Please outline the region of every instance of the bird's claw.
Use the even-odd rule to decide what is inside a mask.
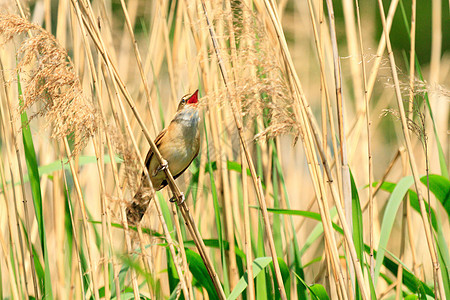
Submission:
[[[154,173],[157,174],[159,172],[168,168],[168,163],[167,161],[163,159],[163,163],[156,169]]]
[[[177,197],[175,195],[169,199],[169,202],[173,203],[177,203],[179,205],[180,205],[185,202],[185,197],[183,193],[180,193],[180,198],[182,199],[178,202],[177,201]]]

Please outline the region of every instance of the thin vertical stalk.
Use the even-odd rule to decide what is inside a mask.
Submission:
[[[361,66],[362,75],[363,79],[362,81],[364,88],[364,98],[366,119],[367,141],[368,164],[369,182],[368,194],[369,212],[369,244],[370,250],[369,257],[369,265],[370,275],[372,279],[372,282],[374,282],[374,268],[375,264],[374,257],[374,227],[373,194],[373,183],[374,179],[373,174],[373,166],[371,144],[371,129],[370,112],[369,101],[367,93],[367,89],[366,70],[364,56],[363,40],[362,31],[360,11],[359,0],[355,0],[358,28],[359,42],[359,46]]]
[[[23,177],[23,173],[22,166],[20,160],[20,156],[16,138],[15,137],[14,132],[16,132],[12,115],[11,108],[11,101],[7,94],[7,104],[6,104],[8,112],[12,130],[12,134],[11,134],[16,153],[17,161],[19,169],[19,175],[21,183],[22,197],[22,202],[24,207],[25,221],[25,226],[28,232],[30,232],[28,209],[27,208],[28,204],[25,192]],[[37,281],[37,276],[35,268],[34,257],[33,250],[32,252],[31,236],[29,236],[28,241],[28,247],[30,258],[30,262],[32,271],[33,285],[35,293],[35,297],[38,298],[40,297],[39,293],[39,289]],[[16,0],[17,8],[18,6],[22,18],[26,19],[21,5],[19,0]],[[32,36],[30,31],[27,32],[30,37]],[[2,81],[5,82],[4,78],[2,74]],[[3,70],[3,66],[1,63],[1,70]],[[16,209],[17,213],[18,218],[18,212]],[[17,217],[17,222],[19,220]]]
[[[93,292],[95,299],[98,300],[99,298],[99,292],[97,282],[97,278],[95,277],[93,272],[94,268],[90,244],[91,240],[91,233],[90,228],[88,224],[88,218],[85,207],[85,203],[84,198],[79,181],[78,177],[72,157],[69,145],[66,137],[63,142],[65,151],[67,155],[68,161],[72,175],[75,188],[78,197],[77,198],[80,209],[82,216],[83,231],[85,236],[85,240],[87,253],[87,259],[89,267],[89,271],[91,278],[92,286],[94,291]]]
[[[81,290],[84,291],[83,270],[81,262],[79,245],[77,239],[78,235],[77,234],[76,227],[77,223],[75,222],[76,216],[73,211],[72,206],[70,199],[69,191],[70,190],[66,189],[66,196],[67,202],[72,228],[73,240],[74,246],[72,251],[75,253],[77,260],[78,271],[80,279]],[[76,290],[73,288],[75,279],[74,272],[75,274],[75,266],[73,265],[71,280],[71,290]],[[65,185],[68,186],[67,182],[67,178],[65,172],[62,172]],[[62,158],[60,158],[62,168],[64,166]],[[85,299],[84,292],[82,297]],[[61,151],[62,153],[62,148]]]
[[[17,205],[18,201],[14,185],[12,185],[13,198],[14,212],[16,227],[20,250],[21,259],[19,259],[19,263],[21,267],[24,289],[23,287],[24,296],[28,297],[28,292],[27,288],[28,284],[28,279],[25,267],[25,259],[24,244],[20,227],[19,220],[19,211]],[[12,162],[13,160],[10,153],[12,150],[10,143],[10,139],[4,139],[7,159],[9,164],[9,168],[11,181],[13,184],[15,181],[15,175],[14,177]],[[0,101],[0,110],[2,126],[4,137],[8,137],[6,122],[5,109],[3,106],[3,101]],[[8,98],[9,96],[7,87],[5,83],[6,81],[4,76],[4,72],[1,72],[1,77],[0,85],[2,85],[4,94],[2,97]],[[6,195],[6,185],[4,183],[3,187],[5,195],[5,199],[7,202]],[[3,64],[0,58],[0,69],[4,70]],[[10,136],[13,136],[12,131]],[[13,130],[12,128],[9,130]]]
[[[251,243],[250,223],[249,204],[248,189],[247,174],[247,170],[244,153],[242,146],[240,148],[241,169],[242,191],[243,195],[244,225],[244,239],[246,259],[246,263],[248,283],[247,294],[250,300],[255,300],[255,288],[254,284],[253,275],[252,260],[253,262]]]
[[[386,43],[385,32],[383,31],[382,35],[379,42],[374,63],[370,73],[367,89],[367,97],[370,101],[376,80],[377,80],[377,76],[383,57],[384,52],[386,47]],[[400,0],[393,0],[390,4],[388,13],[386,21],[387,32],[390,32],[393,21],[394,16],[396,12],[397,6]]]
[[[384,13],[383,4],[381,0],[378,0],[379,11],[385,36],[388,54],[393,78],[396,97],[402,126],[402,130],[410,163],[411,172],[413,176],[419,204],[429,252],[433,265],[433,274],[435,282],[435,292],[437,297],[438,291],[443,300],[445,296],[442,275],[440,271],[440,265],[437,256],[436,250],[433,241],[434,238],[430,229],[430,227],[422,193],[420,188],[420,180],[418,171],[414,156],[407,123],[399,82],[395,61],[386,24],[386,19]]]
[[[262,212],[265,230],[267,235],[269,247],[271,254],[274,267],[276,280],[278,284],[278,289],[280,293],[280,297],[284,300],[287,299],[286,293],[283,282],[275,248],[274,242],[265,200],[263,194],[261,183],[259,178],[257,177],[255,168],[249,152],[247,146],[245,139],[243,135],[243,130],[240,118],[236,107],[236,103],[230,99],[231,94],[230,88],[228,82],[228,76],[221,57],[213,27],[209,20],[204,0],[201,0],[202,6],[209,30],[210,35],[217,58],[220,70],[227,92],[228,97],[233,113],[234,120],[237,128],[240,140],[242,146],[249,166],[260,207]]]
[[[409,196],[409,192],[403,197],[402,214],[401,232],[400,251],[400,255],[399,257],[401,261],[403,261],[406,242],[406,233],[407,225],[406,227],[407,217],[407,211]],[[402,296],[402,287],[403,269],[403,265],[399,264],[396,281],[397,282],[396,289],[396,300],[400,300]],[[408,170],[408,159],[404,152],[402,152],[402,177],[407,176]]]
[[[270,4],[266,2],[266,7],[269,12],[273,24],[276,30],[277,36],[282,50],[283,56],[287,63],[290,74],[294,80],[295,88],[297,104],[295,108],[299,119],[306,127],[305,149],[308,149],[306,158],[310,159],[311,167],[310,170],[312,174],[320,173],[315,157],[312,153],[316,153],[312,149],[314,143],[312,137],[313,132],[314,138],[317,142],[316,147],[319,151],[322,161],[326,161],[326,157],[322,148],[322,142],[318,133],[316,122],[314,117],[302,91],[300,81],[294,67],[281,27],[275,15],[275,12]],[[325,169],[327,174],[333,197],[335,201],[339,217],[341,221],[353,265],[356,271],[356,275],[363,299],[367,299],[367,293],[362,272],[353,242],[352,236],[339,200],[340,198],[336,192],[331,173],[327,164]],[[326,194],[320,180],[313,181],[317,196],[321,200],[326,198]],[[331,228],[328,212],[324,210],[325,216],[320,215],[325,218],[324,225],[325,229],[328,225]],[[342,274],[338,274],[339,283],[344,296],[346,298],[346,292],[342,280]],[[335,239],[331,235],[331,243]],[[335,241],[331,248],[334,249],[335,245]],[[317,183],[320,187],[315,187]],[[327,205],[325,200],[323,204]]]
[[[144,89],[151,118],[153,130],[156,132],[158,127],[157,128],[156,119],[151,105],[152,101],[150,94],[150,90],[146,78],[142,64],[142,61],[136,40],[134,34],[126,5],[124,1],[125,0],[121,0],[121,5],[124,15],[127,27],[133,46],[134,53],[136,58],[136,62],[137,64]]]
[[[80,18],[80,7],[77,0],[72,0],[72,3],[77,10],[77,14],[80,21],[80,25],[84,24],[100,54],[104,60],[107,68],[109,72],[114,79],[113,84],[118,87],[124,96],[127,103],[131,109],[145,136],[150,145],[150,147],[155,156],[162,165],[166,163],[152,139],[140,115],[137,111],[136,106],[129,93],[125,85],[121,79],[115,65],[112,63],[102,39],[95,25],[93,14],[89,2],[84,4],[88,7],[81,6],[89,19]],[[188,224],[188,228],[192,235],[197,235],[194,239],[196,245],[212,279],[217,292],[222,298],[225,298],[220,282],[210,260],[206,255],[205,246],[195,225],[186,203],[183,200],[184,197],[181,192],[168,168],[165,168],[164,171],[168,181],[168,184],[179,204],[184,219]],[[127,127],[130,132],[131,139],[136,152],[139,153],[137,146],[130,129],[128,120],[126,121]],[[139,161],[151,186],[147,169],[146,169],[141,156],[139,154]],[[124,117],[127,120],[122,101],[118,101]],[[167,228],[159,208],[160,221],[162,222],[163,228]],[[176,269],[182,281],[183,276],[180,270]],[[171,238],[166,236],[170,247]],[[186,293],[186,287],[184,284],[184,290]],[[155,202],[158,210],[158,203]],[[165,231],[165,234],[169,233]]]
[[[18,145],[17,139],[13,133],[17,132],[14,125],[14,119],[11,110],[12,104],[9,97],[7,97],[7,103],[6,104],[12,130],[11,131],[11,138],[13,142],[16,154],[16,158],[19,170],[19,175],[21,184],[22,198],[22,202],[24,210],[25,226],[28,233],[28,248],[30,259],[31,268],[33,283],[34,290],[36,298],[40,298],[39,288],[37,280],[37,277],[34,260],[34,255],[32,249],[31,235],[30,219],[28,211],[28,197],[26,196],[25,185],[22,166],[20,158],[20,151]],[[17,220],[19,223],[18,211],[17,213]]]
[[[13,298],[15,299],[19,299],[19,295],[17,287],[16,278],[14,275],[13,268],[11,262],[9,258],[9,253],[8,248],[5,241],[3,237],[2,231],[0,231],[0,240],[1,248],[3,252],[3,256],[6,262],[7,269],[9,274],[9,281],[12,292]]]
[[[191,283],[189,269],[188,265],[187,260],[184,243],[177,211],[177,205],[172,203],[171,207],[172,209],[173,218],[175,225],[177,236],[178,237],[179,251],[181,255],[184,272],[184,274],[186,281],[187,287],[189,294],[189,299],[194,299],[193,292],[193,288]]]

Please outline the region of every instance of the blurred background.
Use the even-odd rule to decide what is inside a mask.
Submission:
[[[184,297],[176,268],[182,269],[191,299],[217,298],[211,281],[179,211],[170,201],[169,187],[156,194],[159,209],[153,200],[139,228],[125,229],[123,212],[136,191],[142,169],[138,156],[144,157],[150,147],[142,131],[147,130],[153,138],[170,123],[182,96],[200,90],[201,123],[201,153],[177,181],[203,239],[226,296],[232,299],[279,299],[283,294],[275,277],[279,267],[287,299],[355,299],[442,298],[449,294],[450,183],[448,179],[449,145],[450,28],[449,1],[382,1],[388,26],[399,84],[393,76],[377,1],[163,1],[75,1],[1,1],[1,71],[0,214],[2,253],[0,261],[0,298],[81,298],[162,299]],[[432,216],[422,218],[411,174],[411,153],[422,182],[418,188],[432,209]],[[395,88],[400,90],[411,139],[410,153],[405,142]],[[362,288],[355,276],[355,258],[349,254],[350,245],[356,248],[364,282]],[[266,233],[260,204],[261,196],[267,206],[272,234]],[[247,262],[255,261],[260,268],[253,267],[253,291],[246,279]],[[343,237],[341,227],[343,221],[351,221],[352,241]],[[175,245],[176,257],[170,252],[162,218]],[[327,220],[336,223],[330,235],[326,236],[322,222]],[[347,217],[339,218],[334,204],[341,200]],[[242,144],[246,145],[256,173],[252,174]],[[370,247],[388,257],[370,259]],[[332,172],[333,182],[325,175],[324,159]],[[271,254],[275,248],[280,266],[274,266]],[[425,227],[431,232],[435,249],[431,249]],[[354,187],[346,179],[346,166],[351,171]],[[145,125],[146,129],[138,123],[132,104]],[[410,72],[413,37],[414,73]],[[440,262],[440,268],[435,274],[432,260]],[[318,205],[328,204],[329,217]],[[412,17],[415,13],[415,31],[411,35]],[[9,14],[22,17],[10,21]],[[322,146],[327,159],[320,158]]]

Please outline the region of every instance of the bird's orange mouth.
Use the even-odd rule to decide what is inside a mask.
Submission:
[[[198,88],[190,97],[187,102],[187,104],[196,104],[194,105],[198,104]]]

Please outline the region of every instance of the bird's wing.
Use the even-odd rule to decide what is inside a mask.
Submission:
[[[187,165],[186,168],[185,168],[182,170],[177,174],[173,174],[174,179],[176,179],[182,174],[183,174],[186,169],[190,166],[192,162],[197,156],[199,152],[200,148],[199,146],[197,150],[197,151],[191,160]]]
[[[167,132],[167,128],[166,128],[162,130],[155,139],[154,142],[158,149],[161,143],[162,138],[165,134]],[[145,161],[145,165],[148,169],[150,167],[150,163],[153,155],[153,151],[150,149],[147,154]],[[145,176],[143,171],[142,177],[143,176]]]

